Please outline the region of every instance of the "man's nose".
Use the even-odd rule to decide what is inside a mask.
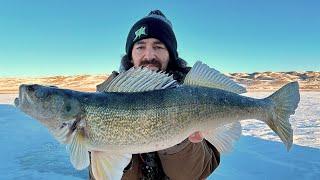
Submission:
[[[145,60],[151,60],[155,58],[155,53],[153,49],[154,48],[146,48],[144,59]]]

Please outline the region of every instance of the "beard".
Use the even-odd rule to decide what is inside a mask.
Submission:
[[[139,66],[145,67],[149,67],[147,66],[151,65],[155,67],[159,69],[157,70],[161,70],[162,69],[162,65],[158,60],[154,59],[150,60],[145,60],[140,62]]]

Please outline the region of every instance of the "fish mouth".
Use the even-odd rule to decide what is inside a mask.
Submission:
[[[46,107],[45,108],[43,103],[44,99],[39,100],[39,98],[46,97],[47,94],[46,91],[41,91],[40,85],[34,84],[23,84],[19,86],[19,97],[15,98],[14,103],[15,106],[23,112],[29,116],[43,124],[48,128],[51,129],[57,127],[58,127],[56,119],[55,114],[50,113],[50,109],[48,114]]]
[[[18,97],[14,99],[14,105],[17,107],[19,107],[19,98]]]
[[[30,102],[31,102],[31,101],[30,97],[29,97],[27,92],[31,90],[33,90],[33,86],[31,85],[30,85],[23,84],[19,86],[19,95],[16,99],[15,97],[14,104],[15,106],[21,109],[22,107]]]
[[[14,99],[14,105],[19,108],[20,108],[20,106],[22,103],[22,92],[25,85],[23,84],[19,86],[19,93],[18,97]]]

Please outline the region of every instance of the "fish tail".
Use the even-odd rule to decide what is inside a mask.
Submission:
[[[288,151],[289,151],[292,145],[293,141],[293,131],[290,123],[289,120],[290,115],[294,114],[300,100],[299,87],[298,82],[292,82],[287,84],[274,93],[265,99],[271,100],[271,101],[273,105],[273,110],[270,115],[267,119],[266,122],[271,129],[279,136],[282,141],[286,146]]]

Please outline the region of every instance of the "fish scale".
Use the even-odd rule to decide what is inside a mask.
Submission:
[[[108,103],[104,104],[97,99],[92,102],[87,100],[85,108],[86,134],[90,140],[89,142],[95,142],[95,145],[99,144],[100,148],[116,145],[128,145],[140,146],[140,152],[148,151],[150,146],[146,151],[142,145],[146,144],[149,146],[155,141],[159,143],[163,142],[172,141],[178,143],[185,139],[178,134],[191,134],[193,130],[199,130],[203,131],[235,121],[242,119],[256,118],[258,113],[251,112],[259,112],[263,109],[268,109],[269,104],[261,100],[256,100],[233,93],[226,93],[222,90],[198,87],[184,86],[184,87],[160,90],[154,92],[132,93],[121,94],[115,93],[104,93],[108,98]],[[176,135],[179,139],[173,139]],[[89,107],[88,104],[94,104]],[[103,95],[100,99],[104,99]],[[79,99],[81,102],[81,95]],[[127,102],[125,104],[120,102]]]

